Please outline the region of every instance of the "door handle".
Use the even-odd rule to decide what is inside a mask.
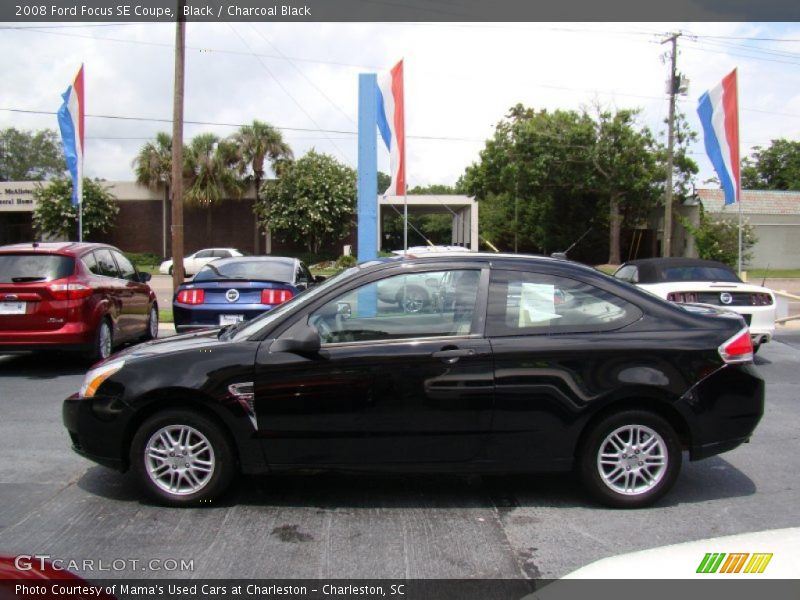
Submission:
[[[435,352],[432,355],[433,358],[437,358],[448,364],[454,364],[462,357],[471,356],[475,355],[475,351],[472,349],[462,349],[455,348],[451,349],[448,349]]]

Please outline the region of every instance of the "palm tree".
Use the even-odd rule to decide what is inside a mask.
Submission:
[[[187,158],[185,167],[191,174],[187,183],[187,187],[184,197],[188,204],[206,208],[206,231],[207,239],[211,238],[211,207],[218,205],[232,197],[241,198],[244,185],[236,170],[238,159],[238,149],[231,141],[222,140],[212,133],[205,133],[197,136],[191,140],[186,153]]]
[[[156,136],[155,141],[148,142],[142,147],[132,163],[134,168],[137,182],[150,188],[157,189],[162,186],[164,187],[164,195],[162,205],[162,256],[167,257],[167,207],[170,199],[172,155],[172,139],[170,135],[160,131]]]
[[[254,207],[259,205],[260,199],[261,186],[265,173],[265,161],[269,161],[271,167],[275,170],[276,163],[292,158],[292,150],[282,137],[280,131],[270,124],[256,120],[250,125],[244,125],[231,137],[238,149],[238,159],[237,166],[240,176],[252,171],[252,179],[255,185],[255,202]],[[265,232],[266,236],[266,254],[271,254],[271,233],[268,227]],[[256,219],[255,244],[255,254],[259,251],[258,232],[258,223]],[[269,200],[265,198],[267,205]]]

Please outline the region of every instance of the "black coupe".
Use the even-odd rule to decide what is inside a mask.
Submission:
[[[764,412],[764,385],[752,364],[752,346],[746,325],[739,316],[708,307],[691,311],[574,262],[531,256],[465,253],[379,260],[351,268],[253,320],[215,330],[154,341],[128,349],[95,366],[86,376],[81,391],[64,401],[63,417],[75,451],[99,463],[123,471],[131,468],[143,489],[159,501],[174,505],[197,505],[221,494],[237,472],[260,473],[281,469],[313,468],[459,472],[537,472],[575,469],[598,501],[617,507],[640,507],[656,501],[675,483],[685,449],[692,461],[730,450],[748,440]],[[379,301],[378,287],[407,281],[410,274],[423,276],[437,299],[412,312]]]

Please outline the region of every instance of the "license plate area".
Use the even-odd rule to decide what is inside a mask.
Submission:
[[[26,314],[27,310],[27,302],[0,302],[0,315],[15,315]]]
[[[223,315],[219,315],[219,325],[222,326],[234,324],[238,323],[244,320],[244,315],[240,314],[225,314]]]

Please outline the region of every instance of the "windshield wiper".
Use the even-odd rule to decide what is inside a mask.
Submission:
[[[30,277],[12,277],[11,280],[13,283],[30,282],[39,281],[43,281],[49,279],[45,276],[32,276]]]

